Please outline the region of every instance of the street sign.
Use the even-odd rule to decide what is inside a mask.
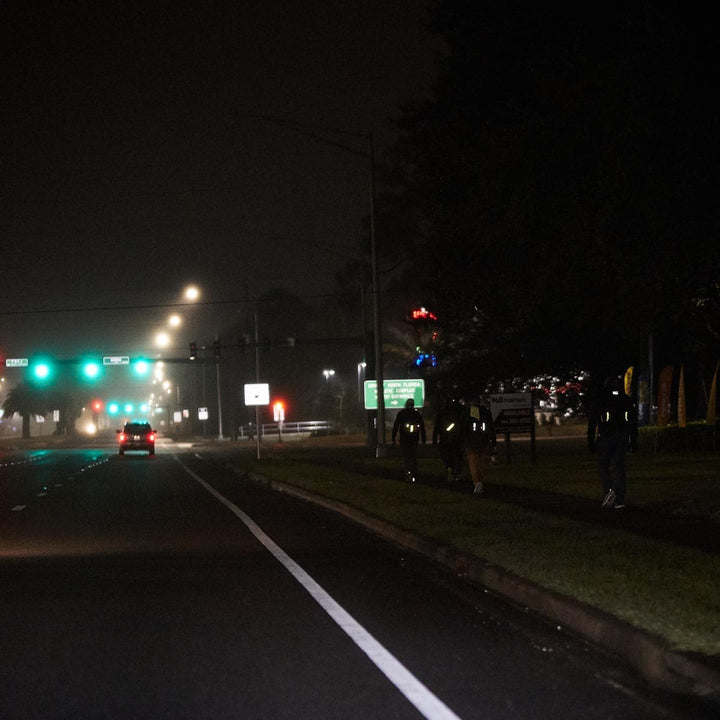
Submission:
[[[505,393],[490,395],[490,408],[497,434],[508,433],[533,433],[535,424],[533,401],[531,393]]]
[[[202,407],[198,408],[198,419],[202,421],[208,420],[209,416],[208,408],[206,407]]]
[[[6,361],[6,367],[27,367],[29,363],[28,358],[7,358]]]
[[[244,392],[245,406],[270,405],[270,395],[269,384],[263,383],[257,383],[253,384],[244,384]]]
[[[383,396],[386,409],[395,409],[403,407],[409,398],[413,399],[417,408],[423,407],[425,398],[424,379],[383,379]],[[364,391],[365,409],[370,410],[377,409],[377,383],[374,379],[364,382]]]
[[[128,356],[107,356],[103,358],[103,365],[107,366],[110,365],[129,365],[130,361]]]

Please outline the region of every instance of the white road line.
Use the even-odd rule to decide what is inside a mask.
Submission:
[[[26,505],[17,505],[12,508],[12,511],[21,511],[25,509],[26,507]]]
[[[422,683],[347,612],[308,574],[277,545],[251,518],[175,457],[176,460],[191,477],[239,518],[272,555],[285,567],[336,623],[345,632],[421,714],[430,720],[460,720],[458,716]]]

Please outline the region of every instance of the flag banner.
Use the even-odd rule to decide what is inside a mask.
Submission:
[[[669,421],[670,412],[671,390],[673,375],[673,366],[669,365],[664,368],[660,374],[658,386],[658,415],[657,424],[660,429],[666,427]]]
[[[644,426],[649,425],[651,421],[650,404],[650,384],[647,372],[642,372],[638,379],[638,418],[639,426]]]
[[[707,415],[706,420],[707,424],[715,425],[716,421],[717,384],[718,369],[720,366],[720,360],[716,365],[716,366],[711,386],[710,394],[708,402]]]
[[[630,366],[627,370],[624,377],[624,386],[625,394],[629,396],[631,395],[632,383],[634,368],[634,366]]]
[[[685,383],[684,381],[684,366],[681,365],[680,370],[678,392],[678,428],[687,428],[686,413]]]

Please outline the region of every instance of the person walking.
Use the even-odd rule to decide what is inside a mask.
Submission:
[[[462,472],[463,454],[461,435],[463,424],[463,409],[454,398],[448,397],[437,415],[433,428],[432,444],[438,446],[439,454],[445,470],[445,478],[447,482],[460,481]]]
[[[417,464],[418,447],[420,440],[424,446],[426,442],[426,431],[424,421],[421,414],[415,407],[413,398],[409,398],[405,403],[405,407],[398,412],[392,430],[392,444],[395,445],[398,435],[405,473],[408,481],[412,483],[416,482],[418,473]]]
[[[473,484],[473,493],[479,495],[484,492],[485,469],[490,455],[495,453],[496,443],[496,434],[491,413],[487,407],[478,400],[474,400],[469,405],[464,419],[462,433],[462,442]]]
[[[592,406],[590,411],[587,432],[588,445],[591,452],[597,452],[598,460],[598,468],[603,490],[602,507],[620,509],[625,508],[627,478],[626,473],[626,453],[629,446],[636,451],[638,443],[638,426],[636,409],[632,401],[625,393],[618,378],[610,377],[605,380],[603,389],[599,398]]]

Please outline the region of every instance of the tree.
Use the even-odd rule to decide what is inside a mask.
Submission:
[[[3,410],[6,417],[10,417],[15,414],[22,416],[22,438],[30,438],[30,420],[33,415],[46,416],[48,407],[47,396],[43,390],[26,383],[20,383],[11,389],[3,405]]]
[[[699,352],[717,351],[717,339],[690,320],[700,307],[692,299],[705,298],[717,282],[719,227],[712,194],[718,180],[718,140],[712,88],[720,77],[711,34],[698,17],[673,4],[648,14],[644,5],[599,6],[458,0],[444,0],[436,4],[434,27],[448,47],[431,100],[406,107],[399,124],[401,135],[393,153],[394,203],[405,207],[404,218],[413,216],[413,228],[404,240],[414,276],[422,279],[424,298],[443,319],[443,336],[458,365],[482,361],[483,371],[534,371],[560,364],[614,367],[643,356],[651,333],[660,353],[673,353],[679,347],[701,346]]]

